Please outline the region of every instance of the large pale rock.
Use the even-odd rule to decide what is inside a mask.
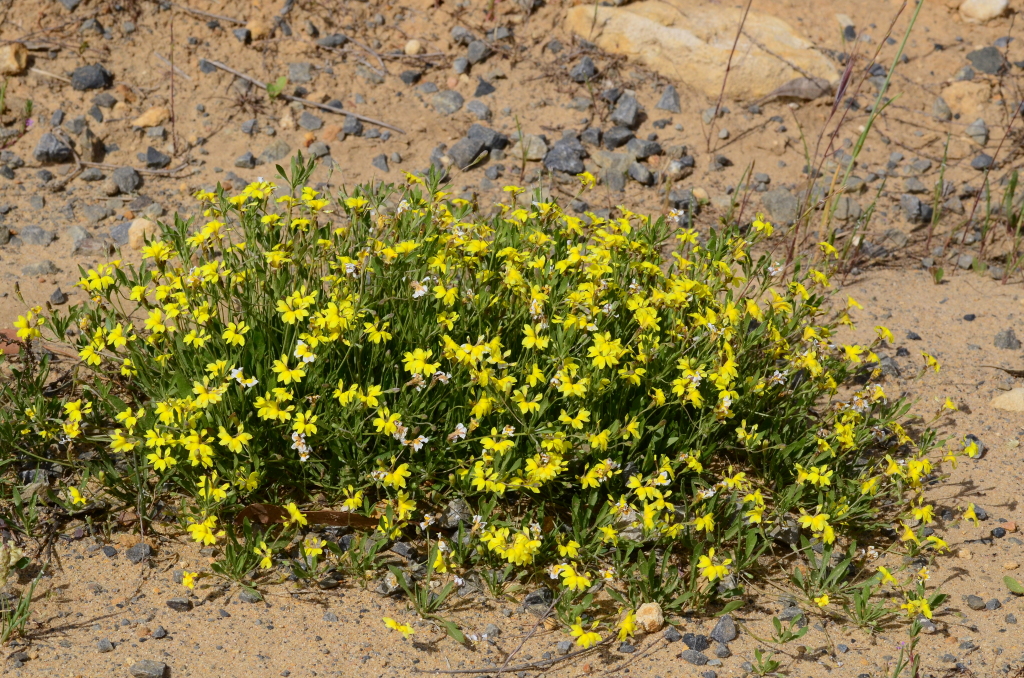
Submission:
[[[570,30],[607,51],[634,59],[670,79],[683,82],[702,92],[711,100],[718,97],[729,56],[742,15],[741,8],[699,4],[694,0],[646,0],[621,7],[581,5],[568,10],[567,23]],[[750,12],[734,56],[726,87],[726,95],[734,99],[747,100],[764,97],[785,83],[803,76],[819,77],[834,83],[838,78],[838,73],[828,58],[814,49],[812,44],[782,20],[770,15]],[[794,70],[787,61],[803,70]]]
[[[998,396],[992,400],[990,404],[992,408],[1013,412],[1024,412],[1024,388],[1015,388]]]
[[[137,218],[131,222],[128,232],[128,243],[130,248],[134,250],[141,250],[145,243],[146,238],[152,239],[154,235],[158,232],[158,227],[155,222],[145,218]]]
[[[655,633],[661,629],[664,625],[664,619],[663,612],[659,604],[655,602],[651,602],[640,605],[636,612],[636,623],[647,633]]]
[[[1009,4],[1008,0],[966,0],[959,5],[959,15],[965,22],[972,23],[984,23],[994,18],[1004,15],[1008,8]]]
[[[0,46],[0,74],[5,75],[17,75],[24,71],[27,65],[27,61],[28,53],[26,48],[23,44],[15,42],[6,45]]]
[[[975,119],[984,116],[984,110],[991,98],[991,86],[985,81],[960,81],[951,84],[941,91],[941,95],[952,112],[959,113],[962,119]]]

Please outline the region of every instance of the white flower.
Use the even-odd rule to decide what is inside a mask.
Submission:
[[[406,444],[413,448],[414,451],[420,451],[424,445],[429,442],[429,438],[421,435],[416,438],[410,441],[406,441]]]
[[[506,425],[502,431],[502,435],[506,437],[512,436],[515,432],[515,427],[510,425]]]
[[[455,428],[453,433],[449,434],[448,439],[451,442],[465,438],[468,432],[468,430],[462,423],[458,423]]]
[[[416,280],[410,281],[410,285],[413,290],[412,298],[416,299],[425,296],[428,290],[424,284]]]
[[[776,262],[768,267],[769,276],[774,277],[778,276],[782,272],[783,268],[782,264]]]

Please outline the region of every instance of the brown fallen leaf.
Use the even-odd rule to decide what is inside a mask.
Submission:
[[[319,525],[344,526],[367,528],[376,528],[380,521],[376,518],[370,518],[349,512],[320,510],[303,512],[309,524]],[[246,517],[252,522],[258,522],[264,525],[274,522],[285,523],[289,518],[289,513],[284,509],[277,506],[265,504],[251,504],[241,511],[235,518],[235,523],[240,525]]]
[[[761,99],[758,103],[764,103],[778,99],[797,99],[805,101],[810,101],[831,94],[831,84],[823,78],[814,78],[800,77],[785,83]]]

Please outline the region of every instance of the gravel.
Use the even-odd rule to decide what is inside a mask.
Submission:
[[[133,546],[126,550],[125,555],[128,560],[133,564],[137,564],[151,557],[153,553],[153,549],[146,543],[141,543]]]
[[[33,157],[39,162],[45,164],[63,163],[71,160],[73,156],[71,148],[63,141],[51,133],[46,133],[42,135],[33,152]]]
[[[635,137],[633,131],[624,126],[617,126],[612,128],[603,134],[604,145],[608,150],[613,150],[626,144]]]
[[[474,40],[469,45],[467,51],[467,58],[470,64],[474,65],[485,61],[493,52],[488,44],[480,40]]]
[[[674,113],[681,113],[680,100],[678,92],[673,85],[667,85],[654,108]]]
[[[584,83],[592,79],[599,73],[593,61],[589,56],[584,56],[570,71],[570,79],[577,83]]]
[[[613,123],[631,129],[635,129],[639,123],[640,115],[640,107],[634,95],[630,95],[621,96],[616,103],[616,106],[610,118]]]
[[[432,103],[435,110],[444,115],[451,115],[460,110],[464,103],[464,98],[457,91],[451,90],[443,90],[434,95],[432,99]]]
[[[108,653],[114,651],[114,647],[109,639],[104,638],[97,642],[97,651],[101,653]]]
[[[709,658],[701,652],[693,649],[687,649],[681,653],[680,657],[685,661],[693,665],[702,666],[708,664]]]
[[[477,137],[476,138],[467,136],[454,143],[448,150],[446,154],[452,161],[453,165],[460,169],[465,169],[471,165],[474,161],[486,147],[484,142],[481,138]]]
[[[973,158],[970,164],[973,169],[981,171],[991,169],[994,164],[994,159],[989,155],[982,153]]]
[[[322,119],[308,111],[303,111],[298,121],[298,125],[304,129],[311,131],[319,130],[324,124]]]
[[[670,625],[666,627],[663,635],[666,641],[671,642],[676,642],[682,639],[682,636],[678,630],[673,626]]]
[[[153,147],[149,145],[144,156],[144,160],[148,168],[155,169],[161,169],[170,164],[171,157],[159,151]]]
[[[713,630],[709,635],[710,639],[722,643],[728,643],[736,639],[738,632],[732,616],[727,614],[720,617]]]
[[[163,678],[167,672],[168,668],[166,664],[153,660],[141,660],[133,664],[129,669],[129,673],[135,678]]]
[[[685,633],[682,638],[683,642],[692,650],[699,651],[703,651],[709,648],[710,644],[707,636],[690,633]]]
[[[976,611],[984,610],[986,606],[985,600],[976,595],[968,595],[966,598],[966,602],[969,608]]]

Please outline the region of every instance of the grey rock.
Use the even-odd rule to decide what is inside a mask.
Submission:
[[[584,145],[597,146],[601,145],[602,135],[601,130],[596,127],[587,127],[580,135],[580,140]]]
[[[523,606],[529,606],[538,605],[549,606],[553,600],[553,595],[551,590],[545,587],[543,587],[530,592],[523,600]]]
[[[453,70],[457,76],[468,72],[470,67],[470,62],[468,58],[464,57],[458,57],[453,60]]]
[[[622,641],[618,649],[619,652],[629,654],[634,653],[636,650],[635,646],[634,646],[627,641]]]
[[[133,664],[129,669],[129,673],[135,678],[164,678],[168,668],[166,664],[153,660],[141,660]]]
[[[989,155],[982,153],[973,158],[970,164],[973,169],[981,171],[991,169],[994,165],[994,159]]]
[[[111,228],[109,232],[111,238],[115,244],[121,246],[128,243],[128,235],[131,223],[126,221],[119,224]]]
[[[973,266],[976,259],[975,255],[971,253],[964,253],[959,255],[956,262],[958,267],[965,270],[970,268]]]
[[[680,656],[683,660],[693,665],[702,666],[708,664],[709,658],[701,652],[691,649],[687,649],[682,652]]]
[[[82,0],[60,0],[61,3],[68,11],[72,11],[80,4]]]
[[[343,124],[342,132],[345,136],[360,136],[363,134],[364,128],[362,121],[358,119],[355,115],[347,114]]]
[[[167,631],[162,626],[158,626],[152,633],[152,637],[156,639],[162,639],[168,635]]]
[[[1021,347],[1021,343],[1012,328],[1009,328],[997,333],[994,342],[995,347],[1008,350],[1019,350]]]
[[[993,75],[997,75],[1004,71],[1008,67],[1008,63],[1000,50],[993,46],[988,46],[971,52],[967,54],[967,58],[971,63],[974,68],[983,73]]]
[[[473,96],[476,97],[486,96],[494,93],[497,89],[489,82],[482,78],[478,78],[478,84],[474,92]]]
[[[580,97],[575,97],[569,102],[568,107],[581,112],[587,111],[592,106],[592,101],[589,97],[579,96]]]
[[[88,110],[87,114],[94,118],[98,122],[103,122],[104,118],[103,114],[99,107],[94,105]]]
[[[282,139],[278,139],[264,149],[258,158],[265,162],[275,162],[286,158],[289,154],[291,149],[287,142]]]
[[[489,107],[481,101],[475,99],[470,101],[466,105],[466,110],[475,116],[477,120],[488,121],[492,118],[492,113]]]
[[[646,166],[637,162],[631,163],[627,169],[627,173],[631,179],[644,186],[649,186],[654,184],[654,176]]]
[[[634,130],[639,123],[640,113],[640,107],[634,95],[625,95],[620,97],[610,118],[613,123]]]
[[[605,148],[612,150],[626,144],[635,137],[633,131],[624,126],[616,126],[605,132],[603,136]]]
[[[584,83],[592,79],[599,73],[593,61],[589,56],[584,56],[570,71],[570,79],[577,83]]]
[[[381,577],[374,588],[374,592],[383,596],[389,596],[394,595],[402,590],[397,578],[392,572],[388,572]]]
[[[316,40],[317,44],[323,47],[334,48],[344,46],[350,39],[346,36],[340,33],[336,33]]]
[[[111,173],[111,177],[118,186],[118,190],[122,193],[135,193],[142,185],[142,177],[131,167],[120,167]]]
[[[387,160],[387,156],[384,154],[378,154],[371,162],[372,166],[386,173],[389,169]]]
[[[909,236],[897,228],[892,228],[885,231],[883,235],[882,243],[890,249],[901,249],[907,245],[909,241]]]
[[[298,125],[304,129],[311,131],[319,130],[323,125],[323,120],[317,116],[307,111],[303,111],[298,120]]]
[[[836,201],[836,208],[834,212],[834,217],[841,221],[851,221],[859,219],[863,212],[859,202],[854,198],[847,196],[840,196]]]
[[[645,140],[634,137],[627,142],[627,151],[633,155],[638,160],[644,160],[654,155],[659,155],[663,152],[661,146],[657,141]]]
[[[469,63],[474,65],[485,61],[493,52],[490,46],[486,43],[480,40],[474,40],[468,45],[467,56]]]
[[[545,156],[543,162],[547,169],[575,175],[583,172],[585,168],[582,158],[583,154],[583,149],[579,142],[569,143],[560,140],[554,144]]]
[[[113,214],[112,210],[102,205],[86,205],[81,208],[81,214],[90,225],[95,225]]]
[[[679,95],[676,89],[673,85],[667,85],[654,108],[674,113],[681,113],[680,100]]]
[[[682,636],[678,630],[673,626],[670,625],[666,627],[663,635],[666,641],[671,642],[677,642],[682,639]]]
[[[303,84],[311,82],[313,78],[312,69],[312,64],[305,62],[295,62],[288,64],[288,81],[291,83]]]
[[[256,167],[257,163],[257,158],[249,151],[246,152],[234,160],[234,166],[236,167],[246,169],[252,169]]]
[[[501,630],[496,624],[490,623],[485,626],[484,633],[489,638],[495,638],[501,636]]]
[[[900,204],[908,221],[913,224],[924,224],[931,221],[933,213],[932,207],[915,196],[910,194],[902,194],[900,200]]]
[[[69,121],[63,128],[75,135],[80,135],[88,129],[88,124],[84,116],[77,116]]]
[[[62,163],[70,161],[73,156],[71,148],[63,141],[51,133],[45,133],[40,139],[33,153],[34,158],[39,162],[45,164]]]
[[[787,190],[780,188],[765,192],[761,197],[762,204],[772,219],[781,224],[791,224],[798,218],[800,209],[799,200]]]
[[[71,77],[72,88],[78,91],[83,91],[95,89],[104,89],[110,87],[113,81],[113,75],[101,64],[98,63],[80,67],[74,70]]]
[[[793,606],[786,606],[778,615],[779,620],[784,622],[793,620],[803,616],[803,612],[799,607]]]
[[[126,558],[133,564],[138,564],[151,557],[153,553],[152,547],[145,543],[140,543],[128,548],[125,553]]]
[[[54,291],[49,298],[50,303],[57,306],[65,304],[68,300],[68,296],[58,286]]]
[[[101,181],[106,177],[99,168],[89,167],[84,170],[79,176],[82,181],[89,182]]]
[[[103,638],[97,642],[97,651],[101,653],[108,653],[114,651],[114,647],[109,639]]]
[[[452,164],[459,169],[465,169],[469,167],[485,149],[485,142],[481,139],[468,136],[462,138],[450,147],[446,154],[452,161]]]
[[[572,641],[564,640],[559,642],[556,646],[556,654],[560,656],[564,656],[568,654],[571,650],[573,645]]]
[[[439,92],[432,97],[432,103],[435,110],[444,115],[451,115],[460,110],[464,103],[464,98],[457,91],[451,90],[444,90]]]
[[[451,529],[457,528],[460,523],[464,523],[472,520],[473,512],[471,508],[465,500],[461,499],[454,499],[448,503],[447,510],[445,516],[445,526]]]
[[[730,657],[732,655],[731,651],[727,645],[723,643],[717,643],[714,649],[714,654],[716,658],[723,659]]]
[[[147,129],[146,132],[146,136],[149,138],[159,139],[163,139],[166,133],[165,127],[161,126],[155,126]]]
[[[952,112],[946,101],[940,96],[934,100],[932,110],[932,116],[940,121],[950,121],[952,118]]]
[[[403,83],[410,86],[416,84],[422,76],[422,72],[414,69],[410,69],[402,72],[399,76]]]
[[[241,28],[237,28],[232,31],[232,33],[237,40],[243,44],[247,45],[251,43],[252,37],[251,30],[247,28],[243,27]]]
[[[157,150],[153,147],[149,146],[145,154],[145,162],[148,167],[154,169],[161,169],[166,167],[171,162],[171,157]]]
[[[166,605],[171,609],[180,612],[186,612],[192,609],[193,604],[190,598],[184,597],[175,597],[166,601]]]
[[[54,232],[43,229],[37,226],[32,225],[20,229],[18,234],[21,240],[25,244],[43,246],[49,245],[56,237]]]
[[[483,125],[474,122],[467,131],[467,137],[480,140],[488,150],[503,150],[508,146],[509,140],[507,136]]]
[[[1006,615],[1004,619],[1005,623],[1010,624],[1017,624],[1017,619],[1014,614],[1011,613]]]
[[[928,192],[928,188],[924,185],[922,181],[916,177],[912,176],[904,179],[904,189],[907,193],[914,194],[919,194]]]
[[[310,145],[308,149],[309,155],[315,159],[318,159],[330,155],[330,150],[327,144],[321,141],[317,141]]]
[[[450,34],[453,41],[458,45],[467,46],[477,37],[469,30],[465,26],[457,25],[451,29]]]
[[[332,611],[324,612],[323,619],[325,621],[331,623],[340,621],[338,615]]]
[[[14,152],[9,150],[0,151],[0,163],[7,165],[12,168],[17,169],[23,167],[25,164],[24,160]]]
[[[9,180],[15,180],[16,176],[12,168],[5,164],[0,164],[0,175]]]
[[[989,130],[984,120],[980,118],[970,124],[965,128],[964,133],[974,141],[981,146],[986,146],[989,136]]]
[[[976,611],[984,610],[986,606],[985,600],[976,595],[968,595],[966,598],[966,602],[969,608]]]
[[[425,94],[431,94],[435,93],[439,91],[437,85],[432,82],[425,82],[417,88],[420,93]]]
[[[720,617],[713,630],[709,635],[710,639],[722,643],[728,643],[736,639],[738,634],[736,626],[732,616],[727,614]]]
[[[705,636],[692,633],[685,633],[682,638],[684,644],[689,648],[696,651],[701,652],[709,648],[710,644],[708,638]]]

